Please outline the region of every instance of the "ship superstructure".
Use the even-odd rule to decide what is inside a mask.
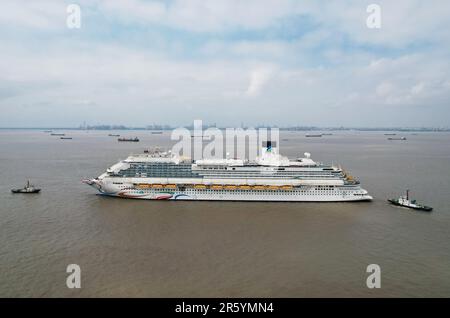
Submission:
[[[276,148],[271,147],[270,143],[263,148],[261,155],[253,161],[238,159],[205,159],[193,161],[189,158],[181,157],[168,152],[154,151],[136,155],[132,155],[107,169],[105,173],[96,178],[82,181],[97,189],[101,194],[125,198],[168,200],[219,200],[242,201],[364,201],[373,200],[369,193],[360,187],[359,181],[356,180],[339,167],[318,163],[312,160],[309,153],[305,153],[303,158],[290,159],[277,153]]]

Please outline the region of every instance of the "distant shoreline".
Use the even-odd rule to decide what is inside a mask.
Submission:
[[[288,127],[266,126],[257,126],[251,128],[277,128],[281,131],[354,131],[381,132],[385,131],[406,132],[450,132],[450,128],[420,127],[377,127],[373,128],[367,127]],[[72,127],[0,127],[0,130],[61,130],[84,131],[134,131],[138,130],[147,131],[170,131],[178,127],[151,128],[139,127],[104,127],[106,126],[99,127],[93,126],[88,128]],[[223,130],[228,127],[223,127],[208,126],[203,129],[212,128],[217,128]],[[189,129],[193,130],[193,126],[181,126]],[[242,129],[246,129],[250,127],[245,127]],[[228,128],[238,128],[236,127],[230,127]]]

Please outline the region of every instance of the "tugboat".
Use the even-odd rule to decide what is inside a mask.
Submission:
[[[419,210],[430,212],[433,208],[428,206],[422,205],[417,203],[416,200],[410,200],[409,197],[409,190],[406,190],[406,194],[405,196],[401,196],[397,199],[388,199],[389,202],[395,205],[409,208]]]
[[[28,179],[26,186],[24,188],[18,189],[12,189],[11,192],[14,193],[38,193],[42,190],[38,188],[36,188],[30,184],[29,180]]]

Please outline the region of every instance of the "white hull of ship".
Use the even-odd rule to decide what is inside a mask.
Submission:
[[[272,191],[230,190],[200,190],[176,191],[150,190],[124,190],[113,193],[100,193],[103,195],[125,198],[152,200],[187,200],[210,201],[261,201],[296,202],[328,202],[351,201],[368,201],[372,200],[372,196],[360,192],[366,190],[359,190],[355,196],[355,191],[335,191],[335,193],[320,193],[320,191],[286,191],[280,190]]]

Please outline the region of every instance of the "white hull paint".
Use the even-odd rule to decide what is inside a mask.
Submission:
[[[206,189],[202,190],[196,189],[189,189],[182,191],[177,190],[149,189],[126,189],[112,192],[110,191],[106,192],[100,189],[99,190],[102,195],[124,198],[154,200],[188,200],[211,201],[263,201],[304,202],[328,202],[351,201],[368,201],[373,199],[364,189],[337,190],[277,190],[214,190]]]

